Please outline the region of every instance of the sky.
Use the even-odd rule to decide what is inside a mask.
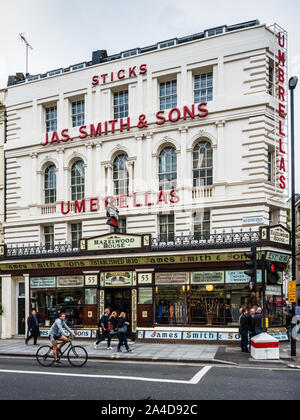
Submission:
[[[33,49],[29,51],[29,74],[37,74],[85,61],[91,60],[92,52],[99,49],[106,49],[109,55],[132,48],[150,45],[160,41],[201,32],[205,29],[225,24],[229,25],[256,19],[270,27],[275,22],[288,31],[289,41],[289,76],[296,75],[300,78],[300,0],[294,0],[212,0],[208,2],[203,0],[120,0],[109,1],[98,0],[0,0],[0,88],[6,87],[8,75],[18,72],[25,72],[25,46],[19,39],[18,34],[23,33]],[[296,189],[300,193],[300,118],[296,116],[300,114],[300,82],[295,94],[296,144]]]

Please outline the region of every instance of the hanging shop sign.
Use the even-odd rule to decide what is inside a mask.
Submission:
[[[101,273],[101,285],[108,286],[113,287],[111,286],[117,287],[128,286],[132,286],[133,282],[134,273],[132,272],[126,271],[128,272],[111,272]]]
[[[192,273],[191,282],[193,284],[213,284],[224,283],[224,273],[223,271],[221,272],[196,272]]]
[[[42,146],[55,145],[72,141],[75,139],[83,140],[87,138],[95,138],[110,135],[117,132],[122,133],[125,131],[130,132],[135,126],[139,129],[144,129],[149,127],[150,122],[148,123],[146,114],[140,114],[137,121],[132,122],[131,117],[111,120],[94,124],[80,126],[77,133],[71,135],[69,128],[63,128],[60,132],[56,131],[49,133],[47,132],[44,139],[41,143]],[[189,119],[193,120],[199,118],[204,118],[208,115],[207,102],[203,102],[199,104],[188,106],[184,106],[180,109],[176,107],[169,110],[161,110],[156,113],[154,124],[158,126],[161,126],[168,122],[172,123],[176,123],[180,120],[185,120]]]
[[[291,303],[296,303],[296,281],[289,281],[288,286],[288,301]]]
[[[32,289],[35,288],[55,288],[56,286],[56,277],[31,277],[30,280],[30,286]]]
[[[115,250],[119,250],[140,249],[144,247],[145,240],[144,239],[146,236],[146,243],[149,244],[149,235],[137,235],[117,234],[113,233],[111,234],[105,235],[85,240],[81,240],[80,246],[82,251],[100,251]]]
[[[67,288],[72,287],[83,287],[84,283],[84,276],[77,275],[79,276],[73,275],[75,276],[58,276],[57,279],[57,287]]]
[[[159,285],[176,284],[185,284],[189,283],[189,273],[187,272],[168,272],[164,273],[156,273],[155,276],[155,284]]]
[[[225,279],[226,283],[249,283],[249,277],[244,271],[240,270],[228,270],[227,272],[226,270],[226,275]],[[260,283],[262,282],[262,270],[257,270],[257,282]]]
[[[290,232],[282,227],[283,226],[277,226],[275,227],[271,227],[270,230],[270,241],[275,242],[280,244],[289,245],[290,243]]]

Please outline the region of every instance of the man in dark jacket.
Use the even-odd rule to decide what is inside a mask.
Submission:
[[[242,312],[240,319],[239,333],[241,337],[241,351],[244,352],[249,353],[248,346],[248,335],[250,328],[250,321],[248,311],[247,309],[243,309]]]
[[[32,338],[34,339],[34,345],[37,345],[37,338],[39,335],[39,323],[36,312],[35,310],[32,310],[31,313],[27,319],[27,323],[28,329],[27,337],[25,341],[25,344],[28,345],[28,341]]]
[[[261,307],[258,307],[255,315],[254,318],[253,323],[254,321],[254,329],[255,335],[261,334],[263,332],[262,321],[263,320],[262,309]]]

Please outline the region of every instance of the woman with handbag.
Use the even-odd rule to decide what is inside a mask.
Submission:
[[[117,350],[118,352],[122,352],[121,347],[123,343],[125,347],[128,353],[133,351],[129,348],[127,341],[127,337],[126,335],[129,324],[130,325],[128,320],[126,317],[126,313],[122,312],[121,312],[118,325],[118,335],[119,341]]]

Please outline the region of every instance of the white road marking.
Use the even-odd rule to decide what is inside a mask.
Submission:
[[[206,366],[198,372],[190,381],[191,384],[198,384],[201,380],[208,372],[212,367],[213,366]]]
[[[192,379],[188,381],[180,380],[164,379],[152,378],[136,377],[126,376],[102,375],[78,374],[65,373],[53,372],[31,371],[13,370],[9,370],[1,369],[0,372],[4,373],[23,374],[40,375],[53,376],[74,377],[78,377],[96,379],[109,379],[128,380],[149,382],[172,383],[180,384],[197,385],[200,381],[211,368],[213,366],[206,366],[198,372]]]

